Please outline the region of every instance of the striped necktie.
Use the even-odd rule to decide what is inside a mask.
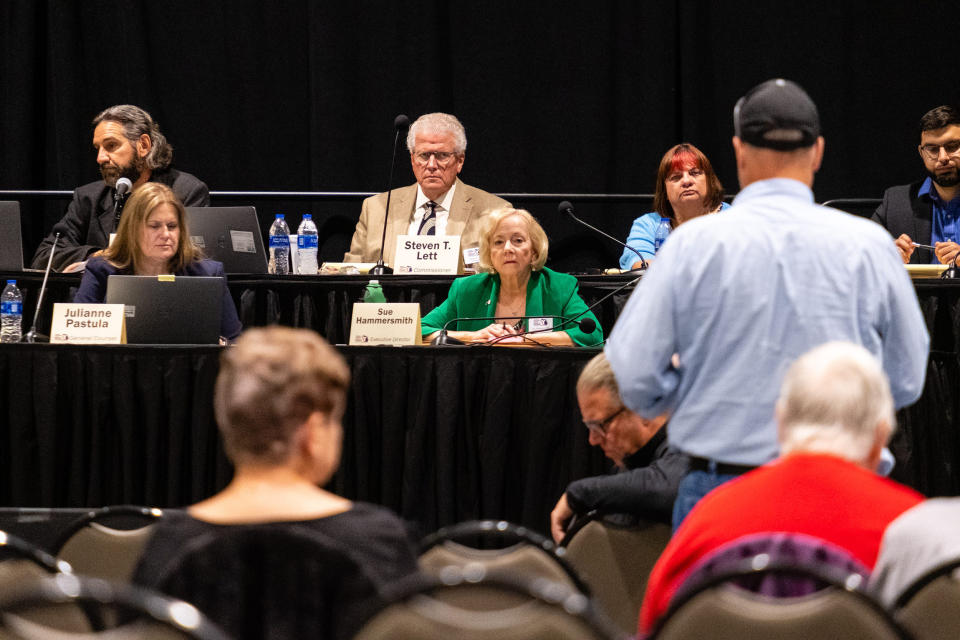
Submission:
[[[436,208],[437,204],[432,201],[428,201],[425,206],[429,208],[429,211],[425,214],[419,229],[418,235],[436,235]]]

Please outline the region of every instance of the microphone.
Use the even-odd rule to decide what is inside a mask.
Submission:
[[[453,318],[444,324],[438,336],[432,341],[432,345],[461,345],[466,343],[448,335],[447,331],[452,324],[463,321],[480,321],[493,322],[507,320],[517,320],[522,321],[534,318],[543,318],[558,319],[563,321],[560,326],[564,326],[571,323],[576,323],[584,333],[590,334],[596,330],[596,322],[591,318],[584,318],[578,321],[574,318],[556,315],[533,315],[531,316],[510,316],[488,317],[463,317]],[[551,326],[550,328],[516,334],[510,334],[521,336],[531,333],[556,330]],[[586,313],[588,309],[577,316]]]
[[[628,245],[619,239],[593,226],[579,218],[575,215],[573,206],[570,202],[565,200],[558,205],[558,210],[561,214],[565,214],[580,224],[626,248],[637,255],[641,263],[640,269],[642,270],[648,267],[646,260],[643,257],[635,248]]]
[[[114,189],[115,224],[115,230],[119,225],[121,214],[127,197],[132,188],[132,182],[127,177],[121,177],[116,182]]]
[[[38,341],[43,342],[48,342],[50,338],[37,333],[36,326],[52,264],[53,256],[56,250],[58,240],[61,232],[57,232],[54,238],[44,275],[40,292],[39,291],[38,300],[31,328],[22,340],[27,343],[34,343]]]
[[[391,165],[387,188],[387,199],[384,218],[379,258],[375,266],[370,269],[369,273],[373,275],[379,275],[392,274],[394,270],[383,263],[383,253],[384,249],[392,190],[393,181],[396,158],[396,150],[401,131],[405,130],[409,125],[409,119],[405,114],[400,114],[394,119],[395,139],[393,143],[393,149]]]

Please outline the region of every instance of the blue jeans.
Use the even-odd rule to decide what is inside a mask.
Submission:
[[[713,489],[737,477],[736,475],[720,474],[714,472],[696,471],[690,471],[684,477],[679,484],[677,497],[675,501],[672,518],[673,532],[675,533],[685,518],[697,503],[701,499]]]

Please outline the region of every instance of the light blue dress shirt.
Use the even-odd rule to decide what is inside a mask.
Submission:
[[[918,197],[928,197],[932,204],[931,245],[945,241],[960,242],[960,198],[955,198],[950,201],[944,201],[933,186],[932,180],[928,177],[921,186],[918,192]],[[931,264],[941,264],[933,251],[932,253]]]
[[[625,244],[636,249],[642,254],[645,260],[653,258],[655,254],[655,238],[657,229],[662,218],[658,212],[650,212],[635,219]],[[638,261],[637,254],[625,247],[619,262],[621,270],[628,270],[632,268],[633,263]],[[721,202],[721,211],[729,208],[729,204]]]
[[[774,407],[784,372],[799,355],[826,341],[843,340],[861,344],[880,359],[889,378],[896,407],[914,402],[922,392],[930,342],[912,284],[892,241],[880,224],[814,204],[812,191],[799,181],[780,178],[756,182],[743,189],[725,214],[705,216],[687,222],[670,235],[621,314],[604,349],[617,379],[627,407],[648,418],[671,410],[669,442],[685,453],[729,463],[751,465],[766,463],[778,455]],[[673,353],[679,354],[680,368],[671,364]]]

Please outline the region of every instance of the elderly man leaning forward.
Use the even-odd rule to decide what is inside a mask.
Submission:
[[[477,264],[483,217],[491,210],[511,205],[505,200],[462,182],[458,176],[463,167],[467,142],[464,127],[453,114],[431,113],[419,117],[408,130],[407,143],[416,184],[393,190],[385,242],[383,246],[383,262],[390,266],[394,262],[397,236],[405,235],[461,236],[458,272],[463,274],[465,265]],[[387,196],[385,192],[364,200],[349,251],[344,256],[345,262],[376,262],[380,256]]]
[[[83,270],[87,256],[108,246],[110,236],[117,228],[113,194],[117,180],[122,177],[129,178],[134,189],[149,181],[158,182],[170,187],[184,206],[209,206],[208,186],[192,175],[172,168],[173,149],[148,112],[134,105],[115,105],[104,110],[93,119],[94,126],[92,143],[103,180],[77,187],[65,214],[39,246],[32,260],[32,268],[45,268],[56,233],[60,233],[52,268],[66,272]]]
[[[803,89],[788,80],[774,78],[746,92],[734,108],[734,148],[741,191],[724,215],[696,217],[672,232],[622,312],[605,347],[626,406],[648,418],[671,410],[669,444],[691,457],[690,470],[679,486],[673,521],[676,528],[695,503],[716,486],[775,458],[779,454],[773,408],[784,372],[792,361],[814,346],[837,339],[861,344],[880,359],[890,380],[896,408],[913,403],[923,391],[929,348],[929,337],[915,291],[889,235],[873,222],[815,204],[811,188],[825,148],[816,106]]]
[[[677,531],[651,573],[640,618],[640,632],[648,633],[667,609],[671,598],[697,561],[727,543],[752,533],[789,532],[816,537],[847,551],[867,568],[874,567],[884,531],[892,520],[924,499],[919,493],[874,473],[895,425],[894,406],[889,383],[878,360],[861,346],[833,341],[813,349],[797,360],[787,372],[775,410],[782,456],[778,460],[719,487],[702,499]]]
[[[600,353],[588,362],[581,373],[577,385],[577,399],[584,422],[588,429],[590,445],[602,447],[605,455],[617,466],[617,472],[611,475],[586,478],[571,482],[551,513],[551,535],[559,543],[571,518],[595,511],[604,514],[622,514],[669,523],[678,485],[686,471],[687,462],[684,455],[668,449],[666,439],[666,414],[648,420],[627,409],[621,401],[616,380],[605,355]]]

